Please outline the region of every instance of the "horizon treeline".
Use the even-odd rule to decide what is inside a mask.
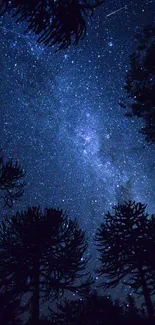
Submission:
[[[59,312],[50,311],[55,324],[76,324],[74,314],[79,313],[81,318],[80,323],[88,321],[92,324],[91,312],[95,313],[96,324],[108,324],[108,319],[112,319],[116,311],[114,319],[118,318],[124,324],[127,311],[121,308],[119,303],[113,303],[111,299],[100,296],[92,292],[93,288],[97,288],[94,277],[88,269],[89,258],[87,253],[88,243],[85,232],[79,225],[78,220],[69,218],[67,212],[60,209],[46,208],[42,211],[38,205],[21,212],[17,212],[11,216],[5,214],[0,223],[0,317],[1,323],[8,324],[18,316],[28,311],[29,317],[29,323],[36,324],[40,321],[40,308],[45,302],[49,304],[63,297],[65,293],[69,291],[81,297],[77,302],[65,300],[62,304],[57,305]],[[154,256],[155,246],[155,215],[150,216],[146,211],[146,204],[130,200],[114,206],[110,214],[109,210],[103,217],[103,221],[97,229],[94,238],[94,244],[97,248],[99,265],[94,271],[101,281],[99,287],[105,290],[122,285],[130,286],[135,294],[143,296],[146,318],[137,312],[133,315],[141,322],[145,320],[153,321],[155,310],[153,300],[155,289],[155,260]],[[14,164],[10,161],[6,163],[1,158],[0,190],[4,193],[3,198],[5,205],[10,206],[10,201],[6,200],[10,192],[13,196],[15,188],[15,197],[11,196],[12,201],[20,198],[16,194],[16,184],[22,186],[22,191],[24,185],[23,180],[24,174],[20,165]],[[102,312],[92,311],[100,305]],[[73,312],[69,315],[69,310]],[[105,314],[109,311],[109,316]],[[24,298],[24,306],[22,303]]]

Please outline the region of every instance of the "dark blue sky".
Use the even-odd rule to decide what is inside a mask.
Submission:
[[[77,217],[81,225],[85,228],[90,240],[90,249],[93,261],[96,257],[92,241],[92,236],[103,219],[104,213],[120,200],[129,198],[148,204],[148,212],[154,212],[155,192],[155,185],[154,178],[155,166],[154,159],[155,149],[153,145],[147,146],[142,135],[138,131],[142,122],[136,119],[128,119],[124,117],[124,111],[118,106],[118,101],[123,95],[124,76],[128,68],[129,57],[136,45],[133,36],[147,24],[154,22],[155,6],[155,1],[115,1],[106,1],[102,8],[97,9],[93,18],[89,20],[86,38],[76,47],[71,47],[66,50],[54,53],[54,49],[49,49],[37,44],[33,35],[24,36],[24,24],[17,24],[7,15],[0,20],[0,36],[1,40],[0,57],[0,74],[1,104],[0,137],[5,156],[19,161],[25,169],[27,186],[21,203],[14,206],[14,210],[32,205],[41,205],[41,207],[58,207],[66,209],[71,217]],[[127,7],[107,18],[106,15],[126,5]],[[115,297],[121,293],[117,290],[113,296]]]

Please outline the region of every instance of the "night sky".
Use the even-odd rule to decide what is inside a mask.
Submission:
[[[118,104],[119,99],[124,95],[123,85],[129,62],[129,56],[136,47],[134,34],[141,30],[145,25],[154,21],[155,13],[155,1],[147,1],[109,0],[101,7],[96,10],[93,18],[89,19],[86,38],[76,46],[72,46],[68,49],[55,53],[55,48],[47,48],[37,44],[34,34],[24,35],[25,24],[18,24],[6,14],[0,21],[0,104],[1,115],[0,124],[0,138],[5,158],[12,158],[19,161],[26,173],[25,179],[26,183],[25,192],[21,202],[14,205],[14,210],[27,208],[27,206],[39,205],[43,208],[48,207],[59,207],[67,210],[70,217],[77,217],[81,225],[86,231],[89,241],[89,250],[92,256],[91,265],[96,266],[96,255],[93,243],[93,235],[103,219],[104,213],[111,209],[113,205],[125,199],[131,199],[148,204],[148,209],[150,213],[154,212],[155,192],[155,184],[154,180],[155,164],[154,158],[155,146],[146,143],[143,136],[138,133],[142,122],[136,118],[128,119],[124,116],[124,111]],[[120,11],[108,17],[106,15],[128,4],[128,6]],[[119,287],[114,293],[114,297],[122,295],[124,291]]]

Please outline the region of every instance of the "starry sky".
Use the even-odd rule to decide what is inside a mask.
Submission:
[[[0,104],[1,115],[0,124],[0,138],[5,157],[19,161],[26,173],[25,178],[26,183],[25,192],[21,202],[14,205],[14,209],[24,209],[29,205],[39,205],[43,207],[59,207],[67,210],[70,217],[78,218],[80,225],[84,228],[89,239],[89,250],[92,256],[92,265],[95,264],[96,255],[92,238],[97,228],[103,220],[104,213],[120,201],[128,198],[148,204],[148,209],[150,213],[154,212],[155,192],[155,184],[154,180],[155,164],[154,159],[155,147],[146,143],[143,136],[137,133],[143,122],[135,118],[127,119],[124,115],[124,111],[118,104],[119,99],[124,95],[124,78],[129,66],[129,56],[136,47],[134,34],[141,30],[145,25],[154,21],[155,13],[155,1],[143,0],[107,0],[103,6],[97,9],[93,17],[88,21],[86,38],[76,46],[72,46],[66,50],[55,53],[55,48],[46,48],[36,43],[35,35],[30,34],[24,35],[24,23],[17,24],[8,14],[0,18]],[[126,5],[124,9],[108,17],[108,14]],[[120,295],[119,291],[115,291],[115,296]]]

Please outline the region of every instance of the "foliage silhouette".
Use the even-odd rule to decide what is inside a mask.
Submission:
[[[57,303],[57,310],[59,311],[52,310],[49,306],[49,310],[51,313],[51,319],[53,319],[55,323],[58,323],[59,325],[63,324],[70,325],[76,325],[80,324],[83,325],[85,313],[86,313],[85,305],[85,301],[79,299],[77,300],[64,299],[64,301],[60,303]]]
[[[24,172],[21,167],[16,161],[15,165],[12,160],[10,160],[6,162],[4,162],[3,156],[1,153],[0,158],[0,189],[3,193],[4,194],[0,197],[4,200],[4,206],[7,206],[12,207],[13,204],[15,200],[19,200],[23,194],[24,191],[23,188],[25,186],[25,182],[23,181],[24,173]]]
[[[145,252],[144,256],[146,265],[150,272],[150,283],[152,284],[152,288],[151,293],[153,296],[155,293],[155,261],[154,257],[155,247],[155,215],[151,215],[151,216],[148,221],[147,235],[145,238]]]
[[[96,245],[100,255],[99,259],[101,263],[101,267],[97,271],[97,273],[105,277],[105,279],[102,284],[103,288],[115,287],[122,282],[127,285],[129,285],[133,288],[135,293],[144,295],[145,300],[149,316],[153,318],[154,312],[153,305],[150,296],[153,294],[152,271],[146,256],[150,246],[146,246],[149,225],[148,214],[145,212],[146,206],[145,204],[133,202],[130,201],[113,207],[114,213],[115,214],[107,213],[104,218],[104,223],[101,224],[96,233],[95,238]]]
[[[10,296],[5,295],[4,297],[3,295],[3,299],[0,299],[0,324],[5,325],[20,325],[21,323],[21,321],[18,316],[19,304],[19,299],[11,300],[10,301]]]
[[[85,17],[93,13],[95,8],[102,4],[104,2],[101,0],[93,0],[92,2],[88,0],[38,0],[40,1],[34,0],[29,1],[21,0],[1,0],[0,5],[0,14],[3,15],[7,11],[11,11],[13,17],[16,16],[17,17],[16,22],[25,21],[28,26],[25,32],[33,31],[38,37],[38,42],[48,46],[58,45],[59,46],[58,50],[67,48],[70,44],[77,45],[79,40],[84,38],[86,34],[86,24]]]
[[[104,296],[100,296],[93,294],[84,299],[72,300],[66,299],[62,302],[57,304],[57,311],[52,311],[50,308],[51,314],[51,319],[53,319],[55,323],[61,325],[61,324],[70,325],[96,325],[94,324],[103,325],[101,324],[111,325],[120,324],[121,319],[122,315],[122,310],[120,306],[115,306],[110,297]]]
[[[128,324],[130,324],[135,322],[137,325],[138,319],[139,321],[142,317],[143,316],[139,314],[141,314],[136,305],[134,296],[129,294],[128,294],[126,298],[126,302],[124,304],[124,315],[126,319],[127,321],[128,319]]]
[[[0,230],[0,294],[1,300],[7,293],[12,299],[20,298],[26,293],[31,293],[24,309],[30,312],[32,323],[36,324],[39,319],[39,306],[46,301],[51,301],[63,295],[64,291],[68,290],[82,294],[93,282],[92,277],[85,271],[88,259],[83,256],[87,249],[87,244],[85,238],[85,233],[80,228],[77,221],[69,219],[66,213],[61,210],[55,209],[46,209],[43,213],[39,207],[33,207],[22,213],[17,212],[12,218],[5,217],[1,223]],[[84,280],[81,282],[80,280],[84,275]]]
[[[37,323],[37,324],[34,325],[60,325],[52,322],[54,321],[49,320],[47,317],[43,317],[45,318],[41,318]],[[23,325],[32,325],[32,323],[29,319],[26,323],[26,324]]]
[[[140,132],[145,135],[146,142],[155,143],[155,99],[154,95],[155,91],[155,24],[149,25],[144,28],[143,32],[135,36],[139,43],[136,50],[130,57],[130,67],[128,72],[126,76],[125,85],[124,87],[126,91],[127,95],[127,99],[126,103],[120,102],[120,106],[129,111],[125,115],[129,117],[135,116],[143,119],[145,125]]]

